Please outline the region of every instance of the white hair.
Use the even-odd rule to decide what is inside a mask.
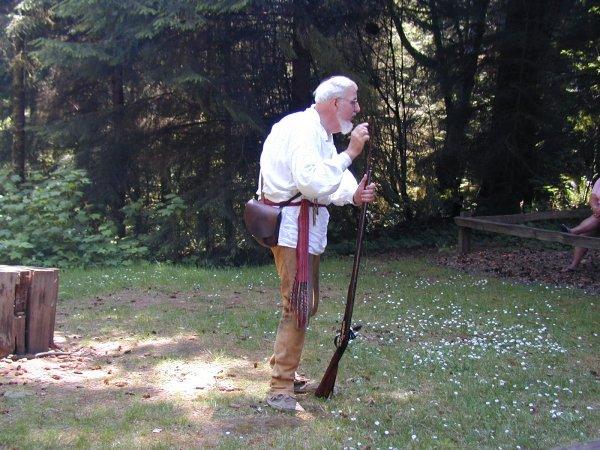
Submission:
[[[314,98],[316,103],[322,103],[337,97],[342,97],[347,89],[351,87],[357,88],[356,83],[344,76],[333,76],[321,82],[314,92]]]

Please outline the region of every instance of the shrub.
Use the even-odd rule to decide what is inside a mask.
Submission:
[[[38,171],[31,171],[28,181],[20,183],[19,176],[11,175],[8,169],[0,169],[0,260],[8,264],[18,264],[65,267],[70,266],[114,265],[124,264],[144,256],[147,250],[133,238],[117,238],[115,224],[104,217],[85,202],[84,187],[90,183],[84,171],[65,167],[60,167],[48,175]]]

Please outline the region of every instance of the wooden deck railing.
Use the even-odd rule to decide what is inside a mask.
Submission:
[[[459,226],[458,245],[458,254],[465,254],[470,251],[471,243],[471,229],[487,232],[504,234],[546,241],[557,242],[568,245],[593,249],[600,249],[600,237],[593,237],[579,236],[567,233],[522,225],[524,223],[549,220],[581,219],[590,215],[590,210],[582,209],[583,210],[560,211],[553,211],[507,215],[487,216],[469,217],[465,216],[455,217],[455,223]]]

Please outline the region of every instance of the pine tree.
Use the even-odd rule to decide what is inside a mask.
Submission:
[[[466,163],[466,150],[469,145],[467,134],[473,110],[472,96],[478,71],[478,60],[483,51],[484,36],[488,22],[486,18],[490,1],[486,0],[411,2],[402,1],[398,6],[395,0],[389,0],[390,12],[403,46],[416,62],[427,68],[433,74],[443,99],[445,110],[444,130],[445,134],[443,145],[435,155],[435,168],[441,195],[447,201],[446,214],[457,215],[462,207],[461,181],[465,173]],[[410,40],[405,30],[405,22],[412,23],[432,38],[432,45],[427,53],[416,48]]]

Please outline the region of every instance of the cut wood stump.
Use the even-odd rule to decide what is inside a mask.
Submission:
[[[10,266],[0,265],[0,358],[12,354],[31,354],[47,351],[54,346],[53,338],[54,334],[57,298],[58,292],[58,269],[21,266]]]

